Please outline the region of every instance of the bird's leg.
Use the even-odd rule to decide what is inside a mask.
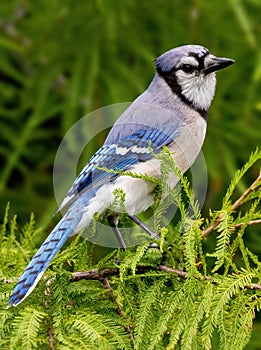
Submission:
[[[112,229],[117,239],[121,249],[126,250],[126,245],[124,241],[122,236],[118,227],[118,222],[119,220],[118,215],[110,215],[108,218],[108,222]]]
[[[156,239],[160,240],[160,236],[155,233],[146,226],[137,216],[133,215],[128,215],[128,217],[138,225],[146,232],[151,236]]]

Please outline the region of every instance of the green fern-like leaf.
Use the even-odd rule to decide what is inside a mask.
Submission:
[[[122,281],[130,269],[131,271],[134,275],[136,271],[136,267],[144,255],[146,251],[148,248],[149,243],[145,243],[145,244],[138,246],[136,252],[128,257],[128,255],[125,259],[121,264],[120,267],[120,275]]]
[[[164,307],[164,311],[160,317],[155,325],[154,329],[152,330],[151,335],[149,342],[148,350],[152,350],[157,349],[158,344],[161,342],[162,336],[167,329],[168,329],[168,325],[170,321],[175,315],[179,315],[182,311],[182,305],[185,300],[186,296],[184,292],[185,284],[191,284],[189,280],[185,282],[184,287],[180,287],[176,290],[166,295]],[[175,330],[175,339],[177,340],[180,334],[184,328],[184,322],[180,323],[180,325],[178,322],[174,324],[177,328]],[[187,304],[191,304],[191,298],[188,299]]]
[[[215,327],[219,326],[219,330],[223,323],[223,315],[226,311],[225,307],[234,296],[239,294],[241,290],[250,284],[253,276],[252,273],[243,273],[239,276],[234,276],[218,279],[217,280],[218,285],[215,290],[210,312],[208,319],[204,321],[202,340],[203,343],[207,348],[211,346],[211,337],[213,333]],[[222,335],[223,333],[221,329]],[[226,329],[226,327],[223,328]]]
[[[183,235],[184,242],[185,248],[184,257],[185,255],[185,261],[186,271],[188,272],[188,276],[194,276],[198,274],[197,265],[197,261],[196,261],[198,254],[198,245],[200,244],[201,232],[199,229],[200,221],[197,221],[191,220],[187,222],[185,226],[185,231]],[[187,229],[186,226],[187,226],[189,227]]]
[[[184,332],[182,336],[181,344],[183,350],[188,350],[193,349],[193,342],[200,346],[200,338],[198,342],[198,335],[202,320],[208,314],[210,309],[213,296],[214,288],[212,283],[207,283],[203,289],[203,291],[195,301],[192,306],[191,312],[188,318],[187,325]],[[170,346],[174,345],[170,340]]]
[[[124,330],[122,326],[117,325],[114,321],[108,318],[101,315],[95,314],[85,314],[79,312],[77,315],[77,319],[70,320],[66,326],[70,328],[70,335],[73,339],[80,336],[85,345],[85,346],[90,343],[95,345],[98,349],[102,349],[106,350],[111,347],[121,349],[131,349],[130,344],[130,340]]]
[[[37,348],[38,340],[38,336],[41,329],[45,321],[47,314],[41,311],[28,307],[22,310],[20,314],[16,316],[13,322],[13,327],[14,336],[11,340],[11,348],[16,348],[14,347],[20,346],[28,350]]]
[[[229,211],[224,210],[219,214],[221,218],[217,230],[219,233],[217,240],[217,244],[215,252],[213,255],[216,259],[215,264],[215,266],[212,272],[216,272],[224,263],[227,252],[231,234],[234,230],[233,225],[233,219]]]
[[[231,322],[230,322],[229,326],[231,330],[231,334],[232,336],[227,339],[227,349],[237,349],[239,350],[244,349],[249,340],[251,335],[251,331],[254,317],[255,317],[255,309],[258,303],[258,298],[253,298],[253,296],[247,293],[243,293],[239,295],[235,299],[230,308],[228,317]]]
[[[147,290],[145,295],[142,298],[138,313],[136,319],[136,327],[135,331],[136,335],[135,340],[135,350],[141,350],[147,348],[149,344],[149,335],[151,331],[155,326],[155,316],[156,312],[155,311],[159,306],[159,300],[161,296],[160,294],[163,286],[166,281],[166,278],[161,278],[151,287]]]

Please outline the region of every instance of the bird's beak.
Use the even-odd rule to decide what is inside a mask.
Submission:
[[[233,59],[226,58],[222,58],[213,56],[209,62],[207,62],[206,68],[203,69],[203,73],[206,75],[213,72],[220,70],[227,67],[231,65],[235,62]]]

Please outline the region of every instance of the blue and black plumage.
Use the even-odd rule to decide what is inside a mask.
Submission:
[[[110,207],[114,199],[114,190],[121,187],[125,193],[124,207],[129,215],[135,215],[145,210],[153,204],[155,184],[146,182],[142,179],[125,176],[99,169],[103,167],[114,170],[129,170],[154,177],[160,177],[160,161],[152,156],[151,150],[155,153],[160,152],[163,146],[167,146],[172,153],[176,164],[184,172],[192,165],[201,149],[205,137],[207,113],[214,95],[216,82],[215,71],[230,65],[235,61],[228,59],[215,57],[204,47],[197,45],[186,45],[166,52],[155,60],[156,72],[154,78],[146,91],[135,100],[116,122],[103,145],[90,160],[74,182],[59,209],[65,213],[63,217],[52,231],[33,258],[20,278],[11,296],[8,306],[16,306],[32,292],[47,267],[69,236],[88,226],[95,213],[101,214]],[[170,186],[174,187],[178,181],[176,175],[170,174],[168,181]]]

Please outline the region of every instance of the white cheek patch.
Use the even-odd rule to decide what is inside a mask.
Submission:
[[[197,73],[187,74],[181,70],[177,70],[176,75],[177,81],[181,89],[183,96],[189,101],[196,107],[204,110],[208,110],[214,96],[216,84],[216,80],[215,73],[213,73],[206,75],[201,74],[197,75]]]

